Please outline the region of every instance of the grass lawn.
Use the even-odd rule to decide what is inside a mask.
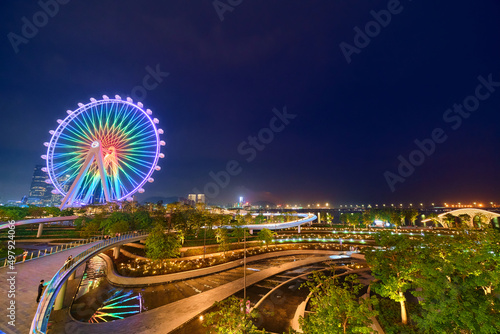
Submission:
[[[0,259],[8,257],[8,250],[7,248],[0,250]],[[15,255],[19,255],[23,253],[24,251],[24,250],[20,248],[16,248],[15,251],[14,249]]]

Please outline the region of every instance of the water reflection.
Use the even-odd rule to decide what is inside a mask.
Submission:
[[[71,308],[71,314],[76,320],[92,323],[105,322],[122,319],[146,310],[142,293],[129,289],[123,289],[114,287],[109,284],[106,279],[106,262],[97,255],[87,262],[85,271],[83,276],[73,304]]]
[[[113,286],[107,280],[105,274],[106,262],[96,256],[89,261],[85,273],[71,309],[71,314],[76,320],[90,323],[118,320],[138,313],[165,305],[209,290],[228,283],[243,277],[243,268],[239,267],[201,277],[150,286],[129,288]],[[251,268],[247,268],[247,276],[267,268],[279,266],[285,263],[313,257],[316,255],[294,255],[260,260],[251,263]]]

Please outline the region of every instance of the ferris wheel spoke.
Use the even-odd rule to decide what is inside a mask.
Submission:
[[[79,120],[76,118],[74,119],[75,123],[76,127],[75,127],[70,124],[67,125],[65,129],[66,129],[82,140],[82,142],[89,142],[89,144],[91,139],[90,132],[89,132],[83,127],[81,127],[85,125],[79,123]],[[79,128],[77,130],[76,126],[77,127]]]
[[[61,133],[59,137],[60,141],[61,139],[66,141],[73,142],[77,143],[82,144],[82,140],[88,140],[87,138],[80,136],[78,136],[79,138],[72,136],[66,133]],[[75,136],[77,135],[76,133]]]
[[[147,175],[147,173],[146,173],[132,165],[126,162],[124,162],[124,163],[129,170],[134,173],[138,176],[142,178],[145,178]],[[127,176],[130,174],[124,169],[122,169],[122,172]]]
[[[90,183],[86,192],[83,198],[83,202],[87,203],[88,201],[89,203],[90,198],[93,194],[100,180],[98,175],[94,175],[90,181],[89,179],[89,183]]]
[[[145,169],[149,169],[151,165],[151,164],[143,159],[136,158],[132,157],[128,157],[123,159],[122,158],[121,162],[127,164],[131,163],[132,164],[141,166],[147,168]]]
[[[142,152],[134,153],[129,153],[127,157],[120,159],[127,161],[129,157],[130,158],[143,158],[154,159],[155,155],[156,152],[149,152],[151,153],[140,151]]]
[[[129,109],[124,106],[126,105],[120,105],[122,106],[118,107],[114,103],[112,109],[114,106],[117,110],[116,115],[114,118],[113,126],[114,128],[116,124],[119,120],[120,122],[118,123],[119,127],[117,128],[122,128],[124,123],[125,125],[127,122],[128,117],[130,117],[130,113],[127,113],[128,110]]]
[[[74,170],[78,168],[78,166],[81,166],[82,162],[86,159],[82,158],[83,159],[78,158],[74,158],[69,160],[63,161],[53,165],[54,170],[62,170],[62,172],[69,170]]]
[[[125,174],[125,176],[131,185],[133,189],[134,188],[137,187],[138,183],[130,176],[127,174]],[[123,193],[127,193],[130,191],[128,190]]]
[[[135,133],[130,135],[129,138],[131,141],[136,140],[143,139],[141,138],[148,137],[152,137],[151,133],[149,132],[147,132],[147,128],[145,127],[140,130],[141,131],[136,131]]]
[[[117,127],[116,125],[117,125],[118,120],[123,119],[121,118],[126,117],[126,115],[123,109],[124,108],[117,108],[116,116],[114,117],[113,122],[110,127],[110,128],[113,132]],[[113,105],[114,107],[114,104]]]
[[[60,138],[62,135],[62,138],[68,140],[65,138],[74,138],[72,139],[81,143],[84,143],[88,141],[88,137],[85,137],[85,134],[83,129],[78,132],[78,130],[71,126],[66,126],[66,129],[70,132],[67,134],[61,133]],[[70,137],[70,134],[72,134],[76,137]]]
[[[140,120],[138,120],[142,115],[141,116],[137,115],[132,115],[129,121],[125,124],[124,129],[123,127],[124,132],[130,133],[136,129],[138,127],[143,125],[148,123],[142,121],[142,119]]]
[[[149,147],[156,146],[157,143],[156,140],[147,140],[147,138],[146,138],[142,140],[133,141],[135,142],[130,143],[129,147],[136,149],[142,147]]]
[[[138,136],[144,133],[148,130],[149,124],[145,122],[141,122],[134,125],[135,126],[128,131],[130,139],[133,139]],[[151,135],[150,132],[149,135]]]
[[[88,124],[87,119],[90,116],[86,113],[83,113],[80,117],[75,118],[75,123],[84,134],[92,134],[94,126],[91,123],[89,126],[89,122]]]

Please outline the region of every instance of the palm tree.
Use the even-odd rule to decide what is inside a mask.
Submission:
[[[445,215],[443,220],[447,223],[449,229],[455,226],[456,221],[456,217],[453,215],[449,213]]]
[[[466,226],[470,225],[471,221],[471,216],[468,214],[462,214],[458,216],[461,224],[462,226]]]
[[[406,211],[406,218],[410,221],[412,225],[415,225],[416,218],[417,218],[419,213],[415,208],[414,210],[413,208]]]
[[[438,215],[436,213],[432,212],[428,215],[428,219],[430,219],[435,225],[435,227],[438,227],[439,221]]]
[[[482,225],[487,223],[488,221],[487,217],[484,214],[480,213],[478,214],[476,214],[473,220],[475,224],[476,221],[477,223],[479,228],[480,228],[484,227]]]
[[[404,216],[402,212],[399,210],[395,209],[390,212],[390,220],[393,225],[395,225],[396,229],[400,226],[401,226],[401,223],[404,218]]]

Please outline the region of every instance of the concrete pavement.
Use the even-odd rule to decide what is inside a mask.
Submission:
[[[57,333],[80,334],[88,333],[97,334],[107,334],[112,333],[116,334],[135,333],[162,334],[170,332],[212,306],[215,301],[220,301],[230,296],[243,289],[243,283],[244,279],[240,278],[232,282],[193,296],[121,320],[104,323],[92,324],[79,322],[72,320],[64,324],[64,329],[59,329]],[[329,255],[313,257],[293,262],[289,262],[276,267],[266,269],[247,276],[247,287],[269,277],[294,268],[323,261],[330,259]],[[334,251],[323,251],[332,255]]]
[[[108,269],[107,274],[108,281],[114,285],[121,286],[133,287],[167,283],[172,281],[188,279],[203,276],[238,267],[243,265],[243,258],[226,263],[214,266],[181,272],[171,274],[151,276],[141,277],[128,277],[119,275],[114,268],[113,263],[110,258],[106,256],[101,256],[106,260]],[[247,263],[275,257],[305,254],[313,255],[330,254],[335,254],[339,253],[338,251],[322,250],[288,250],[284,251],[276,251],[247,257]]]

